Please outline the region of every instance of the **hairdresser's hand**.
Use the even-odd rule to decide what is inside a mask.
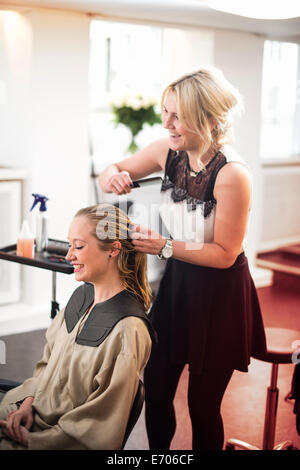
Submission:
[[[140,225],[133,225],[131,229],[131,233],[132,243],[137,251],[142,252],[149,254],[159,254],[164,246],[166,242],[166,238],[162,237],[159,233],[155,231]]]
[[[127,171],[121,171],[121,172],[114,175],[110,177],[106,184],[107,189],[112,192],[118,195],[130,193],[132,189],[133,185],[132,179]]]

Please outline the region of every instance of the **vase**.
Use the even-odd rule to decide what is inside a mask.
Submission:
[[[131,153],[131,154],[136,152],[138,149],[139,148],[135,141],[135,139],[136,135],[131,134],[131,141],[127,150],[127,152]]]

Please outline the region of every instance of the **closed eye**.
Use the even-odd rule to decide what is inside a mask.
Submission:
[[[175,113],[171,113],[173,117],[177,120],[179,119],[177,114]],[[166,108],[164,106],[162,110],[165,114],[168,114],[168,112]]]

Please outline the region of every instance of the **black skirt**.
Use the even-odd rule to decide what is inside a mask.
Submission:
[[[204,267],[183,262],[173,259],[168,260],[159,290],[149,315],[151,321],[158,334],[158,348],[161,354],[167,354],[171,364],[189,364],[189,369],[192,373],[199,374],[203,370],[223,370],[234,369],[247,372],[251,357],[263,354],[266,349],[266,342],[263,322],[256,290],[250,273],[246,256],[242,252],[230,268],[223,269]]]

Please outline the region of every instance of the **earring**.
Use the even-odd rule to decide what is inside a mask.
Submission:
[[[212,140],[213,142],[215,141],[217,136],[218,136],[219,130],[219,128],[217,124],[212,130],[211,133]]]
[[[112,258],[112,255],[110,253],[108,257],[111,258]]]

